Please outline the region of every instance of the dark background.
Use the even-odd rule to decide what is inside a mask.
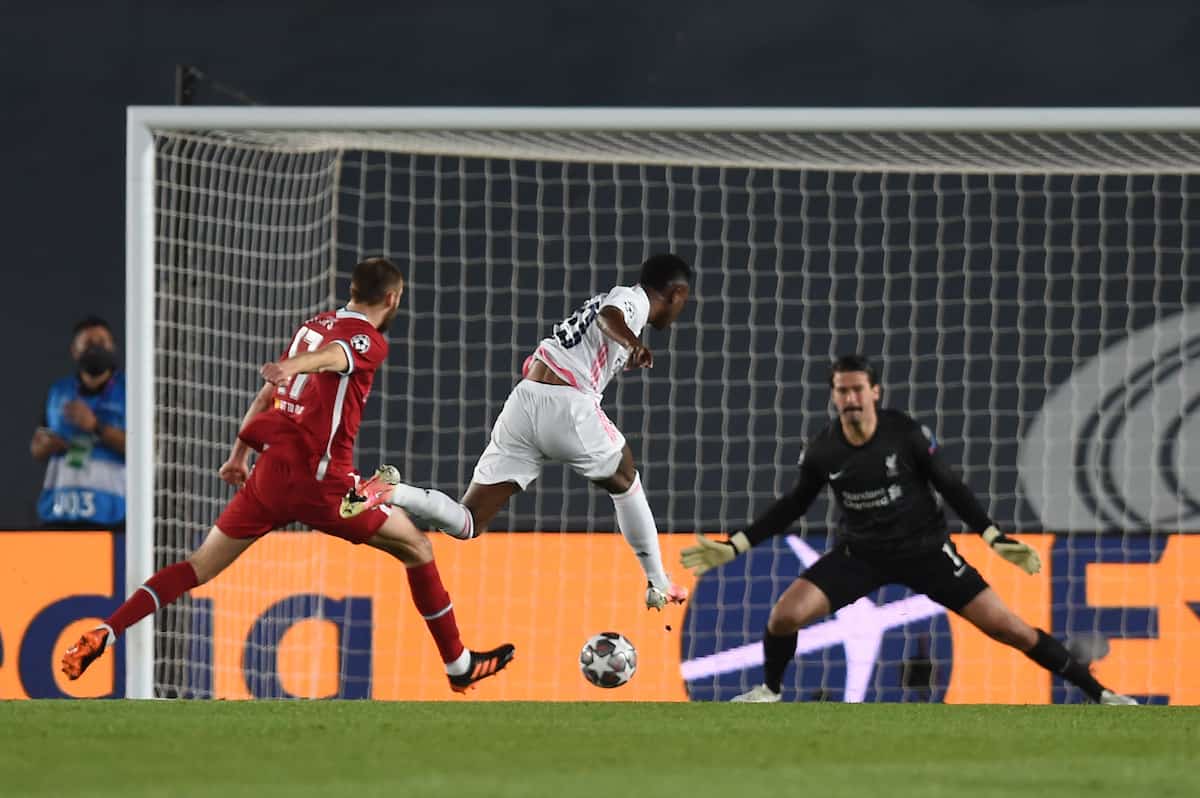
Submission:
[[[235,5],[219,10],[198,3],[0,4],[0,69],[4,115],[0,130],[6,177],[0,203],[5,235],[6,328],[15,388],[4,393],[0,448],[6,496],[0,526],[29,525],[42,468],[28,457],[28,444],[50,381],[72,369],[66,354],[70,326],[85,313],[99,313],[124,326],[124,115],[126,105],[172,103],[175,64],[189,63],[267,105],[987,106],[1093,106],[1200,105],[1196,14],[1190,4],[1108,5],[1081,2],[896,4],[883,2],[725,3],[686,2],[581,4],[450,2],[437,5],[298,2]],[[203,84],[196,99],[202,105],[229,101]]]

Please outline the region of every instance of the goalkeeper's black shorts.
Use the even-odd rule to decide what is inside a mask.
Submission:
[[[802,576],[820,588],[830,600],[831,612],[847,605],[887,584],[903,584],[953,611],[958,611],[989,586],[977,570],[958,554],[952,542],[947,541],[942,548],[924,553],[900,556],[892,555],[876,558],[866,553],[853,551],[845,544],[840,544],[817,560]]]

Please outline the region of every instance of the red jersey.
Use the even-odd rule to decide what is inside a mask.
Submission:
[[[388,347],[386,339],[362,314],[344,309],[322,313],[306,321],[297,330],[282,360],[335,343],[344,349],[350,366],[347,372],[326,372],[295,375],[288,383],[277,388],[272,409],[253,418],[238,435],[252,447],[261,450],[264,444],[282,443],[299,431],[304,450],[314,462],[314,478],[322,481],[328,472],[343,474],[353,469],[353,447],[376,370],[386,358]]]

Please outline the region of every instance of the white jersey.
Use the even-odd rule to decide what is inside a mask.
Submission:
[[[640,336],[648,318],[650,303],[644,289],[638,285],[632,287],[618,286],[606,293],[594,296],[553,328],[552,334],[540,342],[534,356],[545,364],[560,378],[572,386],[587,393],[600,396],[613,377],[623,369],[629,354],[626,348],[602,333],[594,321],[602,308],[614,307],[620,310],[628,327],[636,336]]]

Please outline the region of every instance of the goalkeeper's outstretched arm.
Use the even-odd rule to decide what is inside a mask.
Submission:
[[[761,515],[752,522],[742,533],[751,547],[769,538],[786,532],[796,520],[805,514],[823,487],[824,481],[806,469],[802,469],[800,478],[793,490],[778,499]]]
[[[753,546],[769,538],[786,532],[796,520],[806,512],[822,488],[825,481],[816,471],[802,467],[800,480],[792,491],[776,500],[767,511],[760,516],[743,531],[736,531],[724,541],[715,541],[697,532],[697,545],[686,548],[681,552],[681,563],[698,576],[709,570],[732,560]]]
[[[932,485],[970,529],[979,531],[995,525],[974,494],[961,478],[954,472],[937,452],[927,455],[927,475]]]
[[[969,487],[964,482],[949,466],[936,450],[932,450],[921,441],[917,441],[918,461],[925,469],[930,482],[970,529],[979,531],[986,542],[1000,556],[1031,574],[1037,573],[1041,568],[1040,555],[1028,545],[1007,536],[999,530]]]

